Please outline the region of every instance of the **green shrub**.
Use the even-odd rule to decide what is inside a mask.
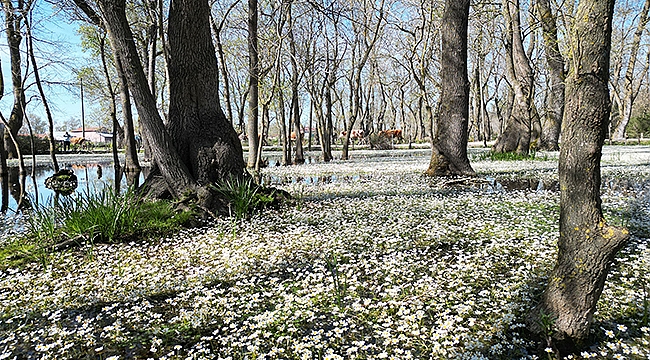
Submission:
[[[47,138],[34,137],[34,143],[35,153],[38,155],[49,154],[49,142]],[[16,138],[23,155],[32,155],[30,137],[26,135],[20,135]]]

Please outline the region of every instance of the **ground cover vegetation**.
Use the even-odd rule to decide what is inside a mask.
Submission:
[[[155,241],[93,244],[52,254],[46,267],[36,262],[4,269],[0,274],[0,358],[40,358],[283,359],[519,359],[554,359],[552,349],[528,336],[524,325],[526,315],[538,300],[557,257],[559,192],[540,187],[524,190],[508,190],[506,180],[536,180],[546,184],[557,180],[557,153],[550,153],[547,160],[493,161],[472,149],[473,166],[480,179],[467,184],[422,176],[428,165],[427,155],[389,157],[383,152],[364,152],[345,162],[307,164],[298,168],[273,167],[262,170],[265,179],[293,194],[296,205],[254,213],[248,220],[223,217],[204,227],[189,229]],[[629,227],[633,237],[617,256],[600,299],[590,337],[591,347],[570,358],[643,359],[650,357],[648,272],[650,225],[648,147],[607,147],[603,159],[603,206],[607,221]]]

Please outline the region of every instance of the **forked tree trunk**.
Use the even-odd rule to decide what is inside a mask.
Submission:
[[[533,130],[532,98],[534,89],[532,69],[527,55],[524,49],[520,21],[520,11],[519,0],[503,0],[504,17],[506,18],[507,33],[506,46],[506,62],[508,77],[514,92],[514,100],[512,110],[507,119],[506,127],[493,146],[492,150],[499,153],[514,152],[521,154],[528,154]]]
[[[134,42],[134,37],[131,31],[126,15],[126,7],[125,0],[106,0],[98,2],[109,36],[111,46],[123,62],[124,67],[130,69],[126,73],[129,86],[137,108],[144,137],[148,138],[151,147],[152,157],[162,174],[167,184],[167,188],[175,197],[181,197],[184,192],[195,189],[196,182],[191,176],[187,166],[181,159],[171,138],[167,132],[157,108],[155,99],[150,91],[147,79]],[[179,148],[184,144],[176,144]],[[192,105],[196,105],[195,98]]]
[[[607,274],[613,259],[628,237],[627,231],[607,225],[602,215],[600,193],[601,178],[600,171],[601,152],[609,120],[610,102],[608,86],[611,27],[614,0],[582,0],[579,5],[571,41],[574,64],[567,79],[567,92],[564,124],[562,130],[563,141],[560,154],[559,175],[561,193],[560,202],[560,236],[558,242],[558,259],[539,306],[532,315],[538,319],[541,311],[552,318],[552,341],[562,355],[575,351],[586,343],[597,302],[602,292]],[[539,326],[533,319],[531,325],[539,330]]]
[[[441,92],[439,104],[439,119],[435,137],[432,144],[432,154],[430,164],[426,174],[432,176],[461,175],[474,175],[475,173],[470,164],[467,154],[469,111],[469,84],[467,68],[467,31],[470,0],[446,0],[441,29],[442,41]]]

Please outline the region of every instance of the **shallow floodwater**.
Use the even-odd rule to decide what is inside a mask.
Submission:
[[[21,176],[17,167],[8,167],[8,176],[0,178],[0,182],[2,190],[0,197],[2,204],[6,204],[10,211],[16,211],[19,203],[23,204],[27,202],[40,204],[49,202],[55,195],[54,191],[45,187],[45,179],[53,175],[55,170],[50,166],[37,166],[32,177],[32,168],[26,168],[27,175]],[[81,194],[93,193],[106,187],[114,188],[118,185],[121,190],[126,190],[132,180],[140,183],[144,180],[142,172],[133,179],[129,179],[123,173],[117,184],[112,161],[84,164],[61,164],[61,169],[71,169],[77,177],[78,185],[75,192]],[[21,200],[21,194],[26,195]]]

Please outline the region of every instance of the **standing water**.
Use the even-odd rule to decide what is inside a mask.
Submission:
[[[0,181],[2,190],[0,195],[1,205],[11,212],[17,212],[18,208],[27,204],[48,204],[56,193],[45,186],[45,180],[54,174],[53,168],[49,165],[37,165],[32,178],[32,168],[26,168],[27,174],[20,176],[18,167],[9,166],[7,175],[0,177]],[[80,194],[88,194],[96,192],[108,187],[113,189],[118,186],[122,190],[126,190],[131,182],[125,175],[119,176],[117,182],[112,161],[93,161],[95,162],[83,163],[61,162],[61,169],[71,169],[77,177],[78,183],[75,193]],[[135,179],[141,184],[144,176],[139,173]]]

